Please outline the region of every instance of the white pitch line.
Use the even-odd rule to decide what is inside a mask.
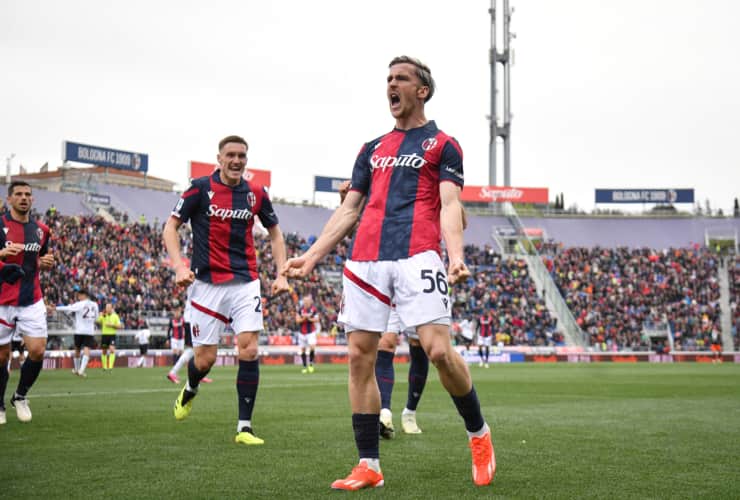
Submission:
[[[53,393],[38,393],[29,395],[29,400],[48,398],[83,397],[94,396],[129,395],[159,393],[171,393],[177,395],[181,387],[180,385],[174,386],[170,388],[152,389],[127,389],[111,391],[77,392]],[[298,384],[260,384],[260,389],[291,388],[295,388],[299,386]],[[347,385],[346,381],[338,382],[329,382],[317,384],[301,384],[302,387],[308,387],[316,385],[327,386]]]

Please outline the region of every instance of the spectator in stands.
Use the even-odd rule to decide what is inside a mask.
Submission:
[[[713,330],[722,333],[719,321],[719,287],[716,257],[707,248],[669,249],[659,253],[649,249],[605,249],[596,247],[591,249],[581,248],[556,249],[557,253],[549,256],[553,262],[552,275],[561,293],[572,310],[578,324],[589,336],[592,344],[602,350],[647,349],[647,343],[642,334],[644,322],[665,319],[682,350],[708,350]]]

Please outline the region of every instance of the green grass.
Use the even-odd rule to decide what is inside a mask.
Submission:
[[[682,364],[513,364],[471,369],[486,417],[493,426],[498,468],[493,487],[475,488],[470,478],[470,459],[462,422],[433,372],[419,408],[418,421],[425,433],[381,442],[381,461],[386,481],[384,488],[350,494],[357,497],[438,499],[449,498],[739,498],[740,489],[740,365]],[[175,423],[171,408],[179,389],[166,381],[164,369],[117,369],[110,375],[91,369],[88,380],[77,379],[66,370],[44,371],[30,394],[33,422],[21,425],[8,404],[8,424],[0,427],[0,498],[285,498],[306,499],[350,496],[329,490],[330,482],[347,474],[356,461],[346,386],[346,365],[320,365],[314,375],[301,375],[296,367],[263,366],[254,419],[255,432],[267,442],[260,448],[234,445],[236,420],[235,368],[213,369],[214,384],[204,385],[188,420]],[[398,365],[393,403],[397,429],[406,394],[407,365]],[[16,386],[18,371],[12,373],[8,393]]]

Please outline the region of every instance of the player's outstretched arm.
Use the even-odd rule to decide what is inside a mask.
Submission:
[[[463,226],[466,222],[462,205],[460,201],[460,187],[452,182],[441,182],[440,187],[441,210],[440,221],[442,236],[446,246],[449,261],[448,276],[448,282],[452,285],[462,282],[471,275],[464,261],[463,236]]]
[[[357,191],[350,191],[341,206],[337,208],[324,227],[320,236],[304,254],[298,257],[288,259],[282,269],[281,274],[288,277],[302,278],[307,276],[321,259],[329,253],[353,228],[359,217],[360,209],[365,197]]]

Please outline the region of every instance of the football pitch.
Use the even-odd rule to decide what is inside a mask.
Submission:
[[[221,367],[210,372],[214,383],[202,386],[189,419],[176,423],[171,408],[180,388],[166,381],[164,368],[116,369],[110,375],[94,368],[84,380],[65,370],[44,370],[30,395],[34,421],[21,425],[7,401],[8,423],[0,427],[0,498],[180,498],[274,498],[308,499],[352,496],[397,499],[498,498],[738,498],[740,494],[740,364],[529,364],[470,367],[485,414],[492,427],[498,466],[493,486],[479,489],[472,484],[469,453],[463,423],[432,369],[416,418],[424,434],[411,436],[400,433],[400,414],[406,399],[408,364],[397,364],[393,406],[397,438],[381,442],[381,463],[387,484],[382,488],[351,493],[330,491],[330,482],[346,475],[357,460],[350,420],[346,365],[318,365],[315,374],[302,375],[297,366],[263,366],[253,423],[256,434],[266,440],[265,446],[249,447],[234,444],[236,421],[235,367]],[[12,372],[7,394],[16,387],[18,371]]]

